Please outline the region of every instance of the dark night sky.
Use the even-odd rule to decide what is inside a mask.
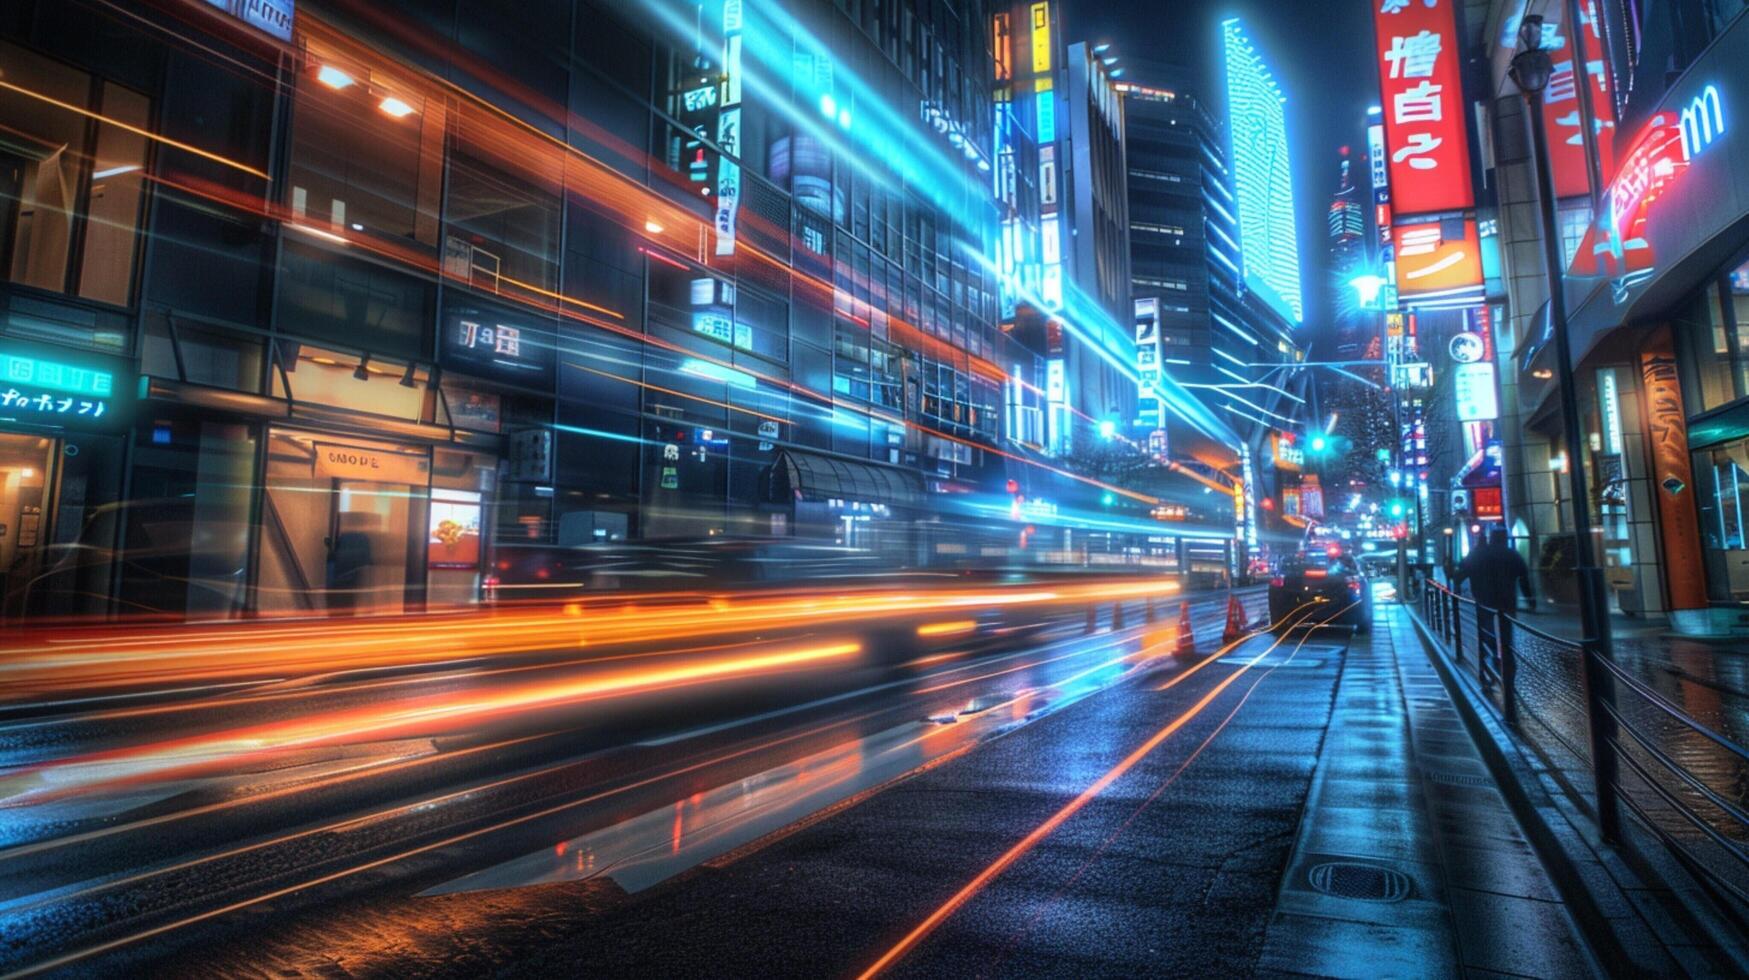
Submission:
[[[1369,0],[1062,0],[1067,40],[1110,41],[1117,54],[1186,65],[1203,80],[1200,96],[1214,108],[1225,104],[1219,87],[1219,23],[1228,16],[1240,16],[1287,93],[1304,279],[1307,329],[1327,320],[1325,212],[1336,182],[1337,148],[1345,143],[1364,153],[1364,112],[1377,99]]]

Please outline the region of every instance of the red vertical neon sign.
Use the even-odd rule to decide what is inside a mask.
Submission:
[[[1564,23],[1553,29],[1559,37],[1544,37],[1551,50],[1553,71],[1544,96],[1543,111],[1550,158],[1558,197],[1586,196],[1590,193],[1578,86],[1579,70],[1573,59],[1572,31]],[[1601,174],[1612,174],[1615,129],[1614,106],[1605,64],[1602,41],[1596,20],[1594,0],[1585,0],[1581,28],[1586,63],[1584,72],[1590,83],[1589,95]]]
[[[1393,209],[1399,216],[1466,209],[1473,204],[1469,149],[1460,71],[1461,49],[1455,27],[1454,0],[1368,0],[1374,5],[1375,37],[1385,126]]]

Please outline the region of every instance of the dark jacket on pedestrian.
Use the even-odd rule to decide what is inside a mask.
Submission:
[[[1470,583],[1471,593],[1479,605],[1510,613],[1518,611],[1515,592],[1521,592],[1534,609],[1534,599],[1527,565],[1519,554],[1504,541],[1503,539],[1492,540],[1471,552],[1458,567],[1453,579],[1453,587],[1457,588],[1467,579]]]

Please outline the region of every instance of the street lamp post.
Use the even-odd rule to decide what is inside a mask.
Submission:
[[[1598,710],[1601,704],[1614,705],[1614,679],[1601,661],[1612,659],[1612,640],[1603,573],[1595,560],[1583,462],[1584,452],[1564,294],[1564,262],[1555,207],[1555,186],[1548,156],[1543,111],[1543,94],[1552,74],[1552,59],[1542,45],[1543,17],[1527,14],[1519,27],[1519,53],[1513,57],[1509,72],[1525,99],[1532,135],[1530,152],[1535,162],[1551,324],[1557,363],[1557,382],[1567,458],[1582,627],[1590,656],[1583,657],[1590,704],[1590,740],[1600,830],[1606,839],[1616,840],[1620,832],[1615,786],[1617,770],[1614,748],[1615,727],[1609,710]]]

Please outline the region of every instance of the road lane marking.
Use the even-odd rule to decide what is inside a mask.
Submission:
[[[1277,638],[1248,664],[1234,671],[1171,722],[1163,727],[978,874],[859,975],[859,980],[875,977],[900,960],[938,928],[942,923],[992,881],[1125,774],[1157,747],[1200,715],[1203,710],[1248,671],[1251,665],[1262,660],[1285,640],[1285,634]],[[1187,676],[1226,652],[1220,651],[1180,677]]]
[[[1262,683],[1271,677],[1276,670],[1290,665],[1303,649],[1312,634],[1306,633],[1283,662],[1275,664],[1256,677],[1232,709],[1167,778],[1124,820],[1076,870],[1042,907],[1034,912],[1030,919],[1012,934],[1008,945],[990,966],[990,972],[996,973],[996,968],[1045,915],[1081,877],[1164,792],[1174,784],[1229,725]],[[1228,657],[1222,663],[1231,662]]]

